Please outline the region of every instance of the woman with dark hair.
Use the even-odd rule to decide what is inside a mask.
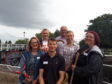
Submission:
[[[41,56],[45,53],[41,51],[40,48],[40,43],[38,39],[39,38],[33,37],[32,37],[29,42],[28,48],[29,49],[24,52],[23,53],[22,57],[20,61],[21,73],[20,77],[19,77],[21,84],[35,84],[37,81],[38,76],[39,72],[39,68],[40,64],[39,66],[40,59],[40,55]]]
[[[82,52],[76,52],[80,54],[79,55],[76,65],[74,63],[72,66],[72,70],[74,70],[74,77],[72,83],[73,84],[102,84],[103,76],[103,63],[102,61],[103,55],[99,47],[100,43],[100,39],[98,34],[94,31],[88,31],[86,34],[85,40],[85,44],[88,45],[88,48]],[[75,62],[77,58],[75,57],[74,61],[75,59]],[[75,55],[77,56],[79,54]]]

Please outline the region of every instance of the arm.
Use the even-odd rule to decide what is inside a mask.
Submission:
[[[56,84],[62,84],[64,80],[65,74],[65,61],[63,57],[60,59],[59,70],[59,78]]]
[[[44,71],[44,69],[40,69],[39,72],[39,83],[41,84],[45,84],[44,81],[43,75]]]
[[[65,73],[64,71],[59,71],[59,81],[58,79],[57,84],[62,84],[64,79]]]

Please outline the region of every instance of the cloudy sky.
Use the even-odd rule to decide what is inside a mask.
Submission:
[[[0,0],[0,39],[3,41],[8,40],[12,40],[13,42],[18,39],[23,38],[23,32],[25,32],[25,37],[28,38],[35,36],[35,33],[40,32],[43,28],[47,28],[52,32],[56,31],[55,30],[60,28],[60,26],[65,25],[71,30],[74,31],[76,40],[79,41],[83,38],[84,38],[84,31],[87,27],[88,24],[89,26],[89,20],[96,18],[98,16],[102,15],[106,13],[112,13],[112,9],[111,0]]]

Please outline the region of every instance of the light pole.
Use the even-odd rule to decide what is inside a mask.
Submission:
[[[25,32],[23,32],[23,36],[25,40]]]

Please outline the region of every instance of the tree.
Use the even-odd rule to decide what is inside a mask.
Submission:
[[[6,44],[9,42],[5,41],[5,45]]]
[[[106,48],[112,48],[112,14],[105,14],[103,15],[98,17],[93,20],[90,20],[91,25],[89,25],[87,30],[86,31],[92,30],[97,32],[100,36],[101,40],[101,47]]]
[[[35,36],[39,39],[41,39],[42,38],[41,33],[36,33]]]
[[[84,39],[79,42],[80,47],[84,46],[85,44]]]
[[[16,41],[15,44],[28,44],[28,39],[20,39]]]
[[[9,43],[7,44],[12,44],[11,40],[7,42]]]
[[[60,35],[60,32],[57,28],[54,33],[55,38],[56,37]]]
[[[0,39],[0,43],[1,45],[1,41]]]

